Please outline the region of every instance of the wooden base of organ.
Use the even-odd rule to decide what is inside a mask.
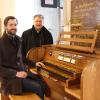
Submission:
[[[43,46],[43,47],[40,47],[35,49],[32,49],[28,52],[27,57],[29,59],[34,61],[42,61],[45,64],[45,67],[43,67],[38,69],[35,69],[35,71],[34,71],[34,69],[32,69],[33,72],[36,72],[39,73],[44,80],[45,80],[48,85],[50,87],[50,90],[51,90],[51,97],[50,97],[50,100],[80,100],[81,97],[81,89],[80,89],[80,78],[81,78],[81,74],[84,68],[87,67],[88,64],[98,59],[100,59],[100,56],[95,53],[94,48],[95,47],[96,36],[97,36],[97,33],[96,32],[89,32],[89,34],[88,34],[88,32],[82,32],[82,36],[86,35],[87,36],[86,34],[88,34],[88,37],[89,37],[89,34],[91,35],[94,35],[92,36],[92,39],[90,35],[90,39],[86,39],[84,40],[83,36],[82,39],[79,39],[79,38],[81,38],[81,36],[78,36],[80,34],[81,35],[81,32],[75,33],[75,32],[73,33],[72,32],[68,32],[68,34],[67,34],[67,32],[60,34],[60,38],[57,45],[54,46]],[[61,41],[65,41],[66,42],[67,41],[68,43],[70,42],[70,45],[68,44],[68,46],[64,44],[58,44],[61,43]],[[70,39],[69,39],[69,34],[71,34],[73,36],[73,34],[76,35],[76,36],[74,36],[74,40],[73,37],[70,36]],[[72,45],[78,44],[76,47],[79,47],[79,49],[78,48],[75,48],[75,46]],[[67,39],[64,39],[64,37],[67,37],[68,38],[68,40]],[[76,43],[76,42],[78,42],[78,39],[79,39],[79,43]],[[83,46],[84,42],[85,42],[85,46]],[[64,35],[68,35],[68,37],[67,36],[64,36]],[[73,40],[75,43],[72,43]],[[83,47],[81,47],[81,44],[82,44]],[[63,35],[63,39],[61,35]],[[86,45],[86,43],[88,43],[88,45]],[[85,47],[89,45],[89,47]],[[90,44],[92,45],[90,46]],[[83,50],[82,48],[84,48]],[[94,36],[94,38],[93,37]],[[87,40],[87,42],[86,41]]]
[[[78,83],[78,85],[72,86],[69,88],[65,87],[61,82],[56,80],[52,77],[47,77],[47,76],[42,74],[42,76],[43,80],[47,83],[50,89],[50,95],[49,99],[52,100],[80,100],[80,87]],[[32,69],[31,70],[34,74],[34,70]]]

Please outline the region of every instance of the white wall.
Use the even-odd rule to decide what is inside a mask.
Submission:
[[[1,22],[2,24],[1,25],[2,29],[1,27],[2,33],[4,29],[3,26],[3,21],[5,17],[11,15],[15,15],[15,0],[0,0],[0,14]],[[1,37],[1,33],[0,35]]]
[[[32,21],[34,15],[39,13],[42,14],[43,14],[44,18],[44,26],[51,31],[52,34],[54,39],[54,41],[55,43],[58,37],[59,29],[59,14],[58,16],[59,9],[57,8],[53,8],[41,7],[41,0],[15,0],[15,5],[16,3],[15,8],[15,12],[16,12],[15,14],[19,22],[18,26],[18,30],[17,34],[20,36],[21,36],[23,31],[27,29],[32,27],[33,21],[33,19]]]
[[[3,31],[4,27],[3,29],[3,23],[5,17],[10,15],[14,15],[18,20],[19,22],[18,26],[18,30],[17,34],[20,36],[21,36],[23,31],[31,27],[32,27],[33,21],[33,19],[32,21],[34,15],[39,13],[43,14],[45,18],[44,23],[44,24],[46,27],[46,28],[50,30],[53,36],[54,40],[55,43],[58,38],[58,34],[60,29],[60,24],[59,19],[60,21],[59,15],[60,13],[59,8],[53,8],[41,7],[41,0],[0,0],[0,16],[2,24],[1,26],[2,28],[1,30]]]

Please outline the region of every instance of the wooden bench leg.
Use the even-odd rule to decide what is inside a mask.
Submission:
[[[10,100],[9,96],[1,94],[1,100]]]

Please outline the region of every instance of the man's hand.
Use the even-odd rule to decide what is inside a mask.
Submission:
[[[41,62],[36,62],[36,66],[39,67],[45,67],[45,65]]]
[[[27,73],[23,71],[19,71],[18,73],[17,71],[16,77],[21,78],[26,78],[27,77]]]

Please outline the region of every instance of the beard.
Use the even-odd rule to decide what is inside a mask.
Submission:
[[[17,29],[10,29],[12,30],[7,30],[7,33],[11,35],[16,35]]]

